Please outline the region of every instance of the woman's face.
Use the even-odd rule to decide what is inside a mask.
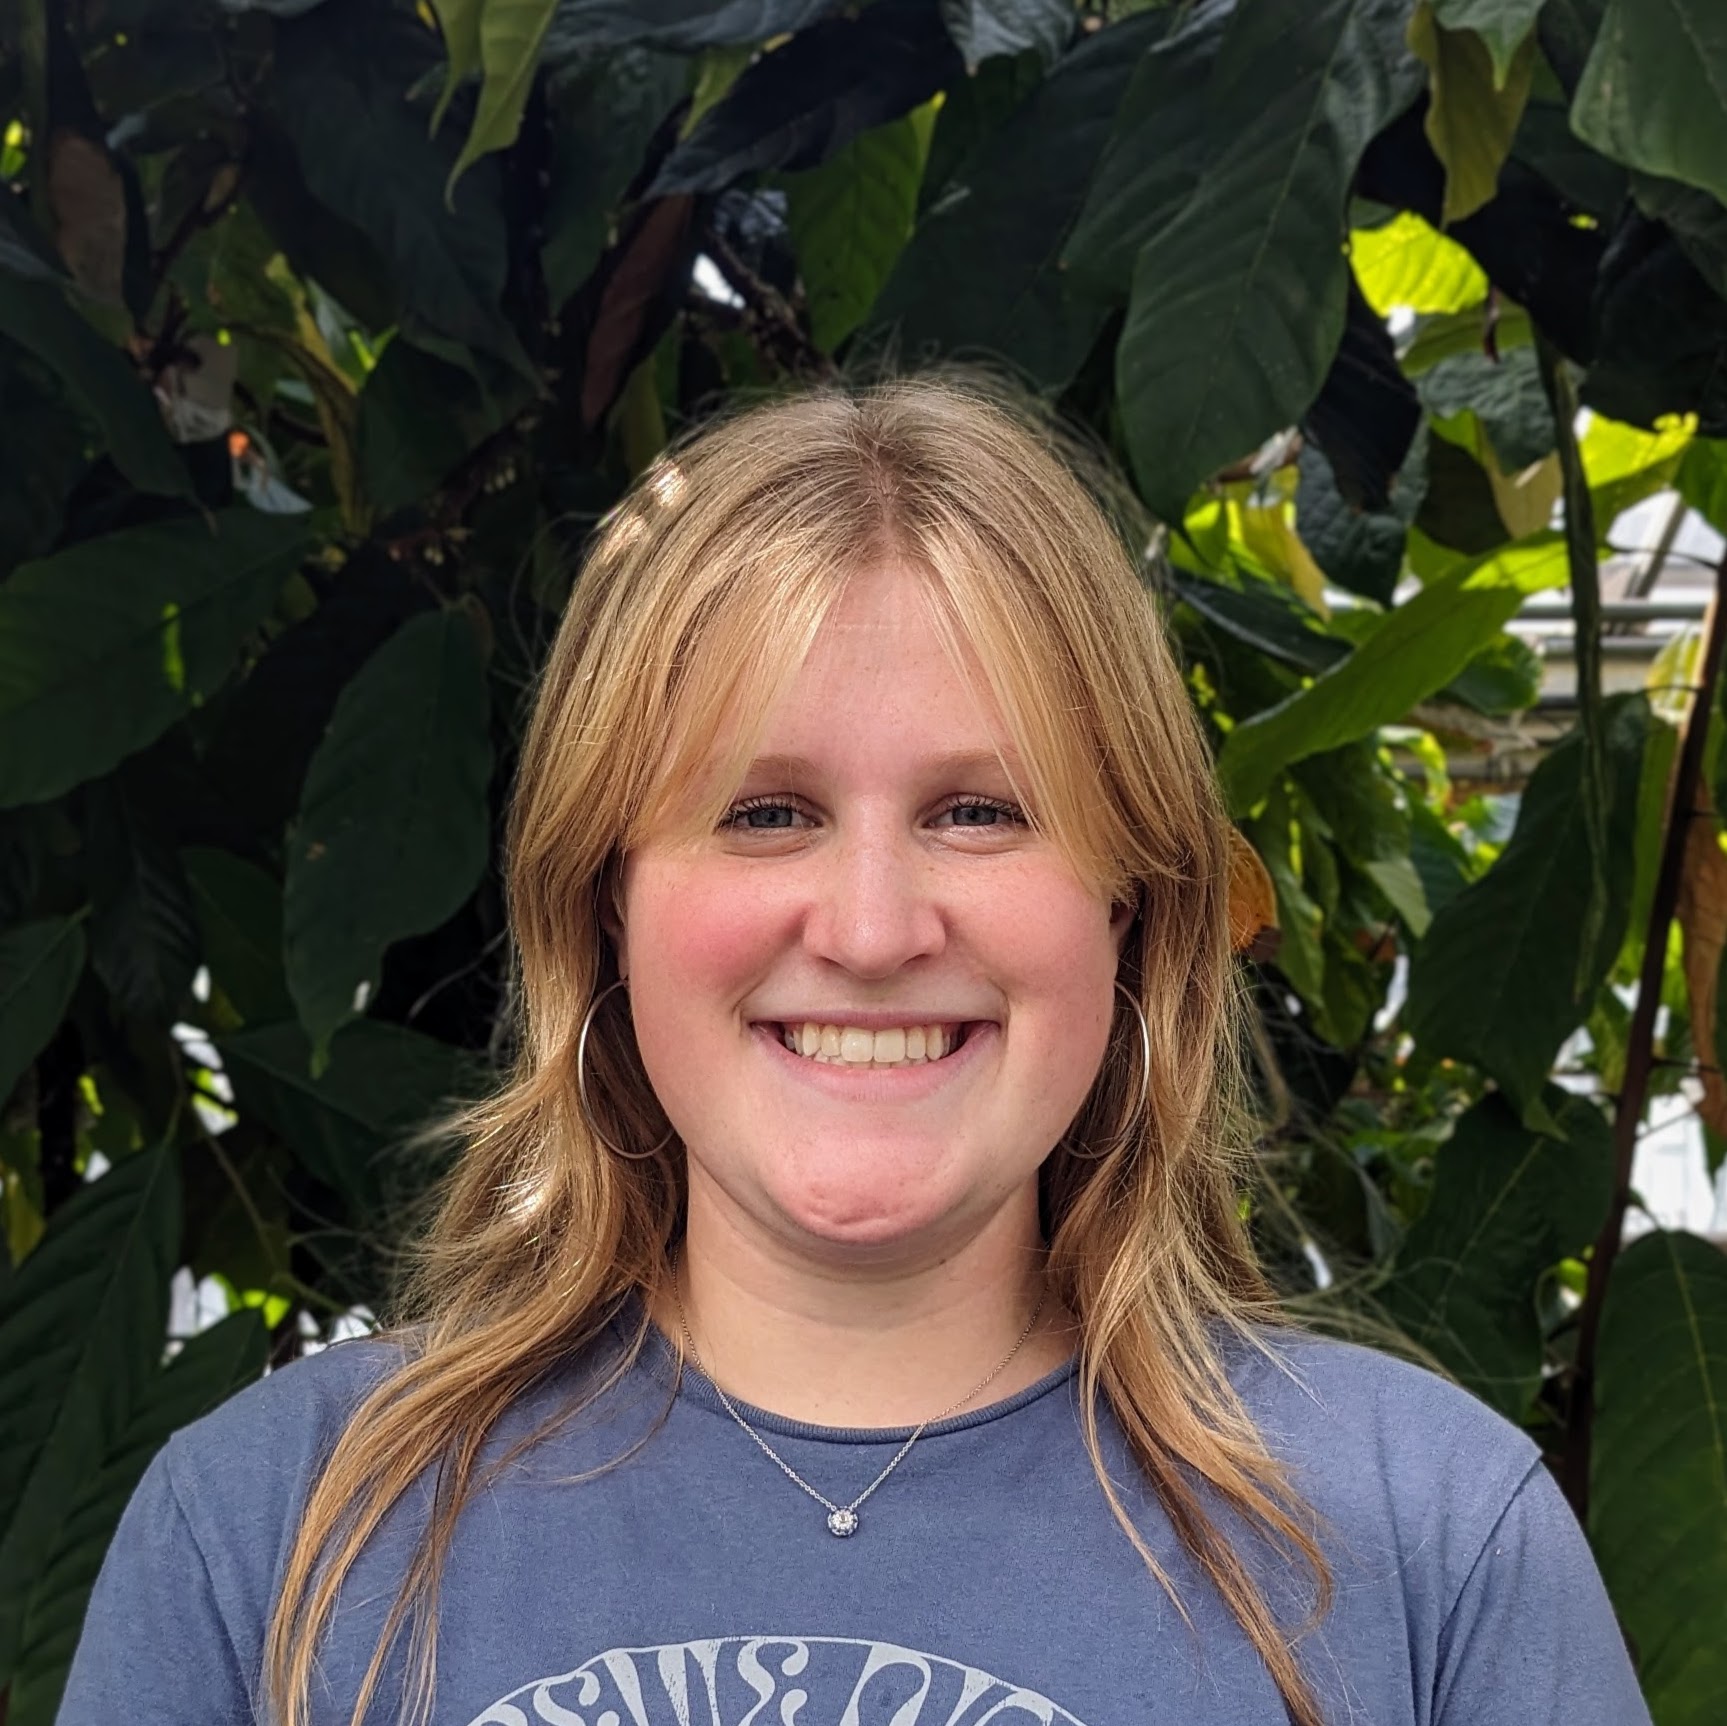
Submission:
[[[1114,912],[1021,817],[997,754],[1010,746],[981,681],[958,677],[933,632],[916,577],[891,565],[856,577],[830,615],[787,697],[774,712],[730,815],[693,851],[649,840],[625,858],[619,943],[642,1060],[660,1101],[688,1151],[692,1232],[711,1220],[807,1254],[888,1257],[945,1253],[991,1224],[1016,1234],[1036,1230],[1036,1171],[1083,1103],[1104,1055],[1115,999],[1113,979],[1131,908]],[[933,1061],[934,1026],[960,1046]]]

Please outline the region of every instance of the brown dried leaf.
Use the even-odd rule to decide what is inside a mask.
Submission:
[[[1271,876],[1253,846],[1239,830],[1231,826],[1229,830],[1230,867],[1229,916],[1232,946],[1236,952],[1251,951],[1265,931],[1276,930],[1278,926],[1275,888]]]
[[[1727,855],[1721,850],[1719,821],[1702,788],[1699,808],[1689,820],[1675,912],[1683,934],[1683,963],[1690,1006],[1693,1042],[1700,1065],[1704,1094],[1698,1113],[1706,1125],[1719,1134],[1727,1135],[1727,1080],[1716,1068],[1714,1061],[1717,981],[1723,945],[1727,942]]]
[[[105,305],[121,306],[127,227],[126,202],[122,177],[105,148],[98,142],[66,128],[53,132],[48,150],[47,187],[56,247],[75,282],[89,297]]]

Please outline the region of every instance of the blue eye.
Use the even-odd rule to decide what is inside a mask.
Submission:
[[[955,802],[945,812],[955,816],[955,825],[962,827],[991,827],[999,825],[1023,823],[1023,814],[1015,805],[984,798],[969,798]]]
[[[745,800],[733,806],[721,824],[727,828],[751,831],[785,831],[790,829],[790,819],[799,813],[791,802],[771,797],[760,797]],[[750,818],[758,815],[789,818],[757,821]]]

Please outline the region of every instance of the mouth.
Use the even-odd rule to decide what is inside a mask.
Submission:
[[[788,1052],[810,1062],[859,1071],[883,1070],[934,1065],[951,1058],[963,1046],[978,1022],[929,1022],[874,1029],[853,1025],[803,1021],[764,1023],[761,1028],[773,1034]]]

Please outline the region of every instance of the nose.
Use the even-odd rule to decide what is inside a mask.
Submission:
[[[805,950],[862,978],[887,978],[915,959],[939,954],[946,942],[947,918],[940,896],[939,867],[912,838],[889,821],[867,820],[835,835],[820,860],[804,925]]]

